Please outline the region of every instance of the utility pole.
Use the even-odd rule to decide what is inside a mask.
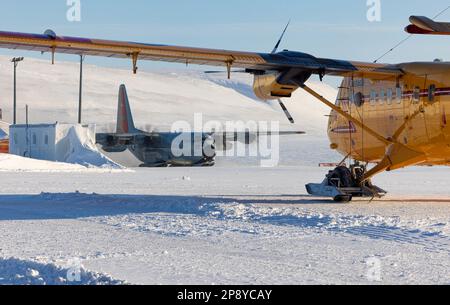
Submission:
[[[14,65],[14,92],[13,111],[13,124],[15,125],[17,122],[17,97],[16,74],[17,67],[19,63],[20,62],[24,60],[24,58],[22,57],[16,57],[11,60],[11,61]]]
[[[83,84],[83,69],[84,55],[80,55],[80,75],[79,94],[79,98],[78,117],[78,124],[81,124],[82,122],[82,102]]]
[[[26,124],[28,128],[29,122],[29,108],[27,103],[26,108]]]

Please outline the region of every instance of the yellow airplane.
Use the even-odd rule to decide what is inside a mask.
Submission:
[[[416,165],[450,165],[450,62],[420,62],[396,64],[382,64],[318,58],[308,54],[286,50],[277,52],[286,28],[272,53],[256,53],[149,44],[58,36],[50,29],[42,35],[6,32],[0,32],[0,47],[52,53],[52,64],[56,53],[99,56],[131,59],[134,74],[139,60],[161,61],[226,67],[229,78],[233,68],[241,68],[254,75],[254,92],[262,100],[279,100],[285,112],[289,115],[280,98],[290,98],[294,91],[301,88],[332,109],[327,129],[332,147],[345,157],[344,161],[334,170],[329,173],[323,183],[306,185],[310,194],[333,197],[336,201],[349,201],[355,196],[382,197],[386,192],[371,184],[371,178],[378,173]],[[309,87],[305,83],[314,73],[322,79],[329,74],[344,77],[336,103],[331,102]],[[412,16],[406,31],[413,34],[450,35],[450,23],[436,22],[425,17]],[[348,168],[343,163],[349,157],[355,162]],[[368,163],[376,165],[368,170]]]

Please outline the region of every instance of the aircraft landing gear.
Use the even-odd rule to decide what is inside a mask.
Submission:
[[[367,172],[366,167],[357,162],[349,167],[345,165],[341,165],[329,172],[324,181],[320,184],[310,184],[306,185],[307,192],[311,195],[322,197],[330,197],[337,202],[350,202],[354,197],[367,198],[381,198],[387,194],[387,192],[376,186],[371,183],[370,179],[363,181],[364,174]]]

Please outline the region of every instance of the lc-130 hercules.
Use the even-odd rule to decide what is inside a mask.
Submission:
[[[147,132],[136,128],[134,122],[132,113],[125,85],[121,85],[119,91],[116,133],[102,133],[96,134],[96,143],[100,145],[105,152],[112,153],[119,153],[128,150],[140,161],[142,162],[141,167],[190,167],[200,166],[205,167],[215,165],[216,152],[231,150],[235,145],[239,144],[248,145],[258,141],[260,137],[296,135],[305,133],[300,131],[272,132],[255,131],[215,132]],[[175,153],[173,146],[176,146]]]

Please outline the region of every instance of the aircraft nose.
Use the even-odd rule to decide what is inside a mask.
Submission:
[[[204,156],[213,157],[213,159],[216,155],[216,147],[215,140],[210,136],[209,136],[205,138],[203,144],[203,152]],[[210,155],[213,154],[212,156]]]

